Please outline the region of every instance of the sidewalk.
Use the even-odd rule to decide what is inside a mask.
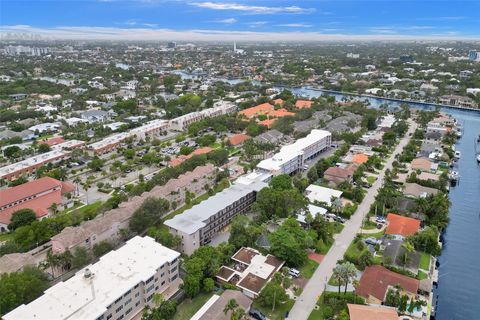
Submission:
[[[359,205],[357,210],[350,220],[346,222],[343,231],[337,235],[334,244],[329,251],[322,262],[316,270],[300,296],[296,301],[290,312],[289,318],[297,320],[306,320],[315,306],[319,298],[323,292],[338,260],[342,259],[349,245],[354,239],[361,227],[364,216],[368,213],[371,205],[374,201],[379,189],[382,187],[386,169],[391,169],[396,155],[400,153],[410,140],[413,133],[417,127],[417,124],[409,121],[410,127],[408,131],[398,144],[383,168],[374,184],[368,191],[363,202]]]

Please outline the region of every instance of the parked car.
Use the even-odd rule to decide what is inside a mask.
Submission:
[[[341,223],[345,223],[346,221],[346,219],[342,217],[338,216],[337,216],[333,219],[336,221]]]
[[[288,272],[290,276],[291,275],[293,277],[298,278],[300,275],[300,271],[296,270],[298,269],[290,268]]]
[[[375,245],[379,244],[380,241],[374,238],[368,238],[364,240],[365,243],[371,245],[375,246]]]
[[[255,319],[260,320],[266,320],[266,318],[260,311],[255,309],[251,309],[249,312],[249,315]]]
[[[381,216],[377,216],[375,220],[377,223],[386,223],[386,219],[385,218]]]

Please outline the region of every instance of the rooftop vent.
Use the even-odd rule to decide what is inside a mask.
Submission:
[[[84,277],[87,279],[91,278],[93,275],[90,269],[88,268],[86,268],[84,273]]]

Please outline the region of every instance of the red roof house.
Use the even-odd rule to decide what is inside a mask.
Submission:
[[[73,192],[75,188],[73,184],[67,182],[63,182],[49,177],[45,177],[17,186],[0,191],[0,229],[6,230],[7,227],[10,222],[12,214],[21,209],[32,209],[36,214],[37,218],[41,218],[47,216],[49,213],[49,209],[54,202],[58,206],[62,206],[62,195]]]
[[[229,140],[229,141],[232,146],[236,146],[241,144],[251,137],[245,134],[241,133],[240,134],[236,134],[230,137]]]
[[[297,100],[295,104],[295,107],[299,109],[307,108],[311,108],[313,101],[307,100]]]
[[[368,299],[371,301],[376,300],[380,302],[384,300],[386,294],[389,287],[393,287],[397,285],[400,285],[404,291],[412,294],[416,294],[419,288],[419,280],[403,275],[391,271],[382,266],[376,265],[364,268],[365,269],[360,280],[358,288],[356,290],[356,294]]]
[[[420,220],[391,213],[387,215],[387,222],[388,224],[386,229],[385,234],[396,235],[400,235],[404,237],[417,233],[420,227]]]

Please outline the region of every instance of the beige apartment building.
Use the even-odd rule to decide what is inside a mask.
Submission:
[[[179,275],[179,253],[163,246],[150,237],[141,237],[137,236],[129,241],[122,247],[101,257],[97,263],[90,265],[76,273],[73,277],[46,290],[42,296],[26,305],[24,304],[2,317],[6,320],[44,319],[95,320],[128,320],[133,318],[142,311],[145,305],[151,305],[154,293],[160,293],[166,299],[170,298],[178,289],[181,282]]]

